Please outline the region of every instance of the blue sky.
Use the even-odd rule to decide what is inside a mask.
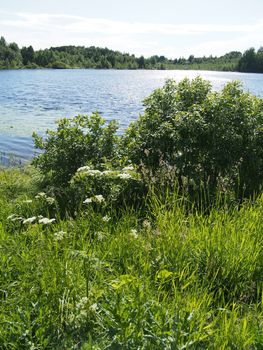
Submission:
[[[258,48],[263,45],[263,0],[215,0],[131,0],[127,1],[119,0],[0,0],[2,3],[0,9],[0,35],[4,36],[8,42],[16,42],[21,46],[27,46],[31,44],[36,49],[69,44],[76,45],[107,47],[125,52],[148,56],[156,54],[173,58],[182,56],[187,57],[192,53],[196,56],[211,55],[220,55],[233,50],[243,51],[250,47]]]

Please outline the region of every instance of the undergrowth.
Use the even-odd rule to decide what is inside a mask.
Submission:
[[[263,197],[243,203],[241,207],[216,207],[205,214],[190,208],[179,195],[164,195],[162,199],[153,194],[149,197],[147,210],[140,212],[128,208],[121,211],[99,209],[100,203],[87,203],[77,208],[74,218],[68,215],[61,219],[54,199],[43,192],[38,193],[38,174],[29,169],[15,170],[0,171],[0,349],[7,349],[161,349],[263,349],[262,287],[263,265]]]

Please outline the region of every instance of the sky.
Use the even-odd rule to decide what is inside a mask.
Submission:
[[[0,36],[4,36],[7,42],[16,42],[20,47],[32,45],[36,49],[48,48],[52,46],[73,45],[107,47],[114,50],[148,57],[152,55],[164,55],[169,58],[187,57],[191,55],[198,56],[208,55],[219,56],[231,51],[239,51],[243,52],[250,47],[258,48],[263,45],[263,0],[142,0],[9,0],[0,0]]]

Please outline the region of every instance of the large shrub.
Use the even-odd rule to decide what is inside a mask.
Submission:
[[[94,113],[90,116],[77,116],[73,118],[59,120],[57,130],[47,130],[46,137],[42,137],[34,133],[33,136],[36,148],[40,149],[43,152],[33,159],[33,164],[37,167],[54,186],[61,187],[66,186],[71,178],[79,168],[87,163],[97,166],[104,161],[109,161],[113,162],[117,151],[117,138],[116,133],[118,124],[114,121],[109,122],[107,125],[104,119],[97,113]]]
[[[185,79],[177,84],[171,80],[167,81],[163,88],[157,89],[144,101],[145,107],[145,113],[128,128],[123,139],[123,147],[124,153],[133,163],[140,164],[145,168],[151,170],[153,174],[159,171],[161,163],[169,169],[173,168],[181,185],[186,182],[193,189],[205,188],[212,193],[218,189],[231,190],[239,197],[250,195],[259,190],[262,185],[263,171],[263,100],[243,91],[239,82],[230,82],[219,92],[212,92],[209,82],[198,77],[192,81]]]

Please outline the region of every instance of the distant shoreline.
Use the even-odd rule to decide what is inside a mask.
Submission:
[[[37,68],[21,67],[17,68],[13,67],[14,68],[0,68],[0,71],[33,71],[41,70],[41,71],[45,70],[52,71],[52,70],[57,71],[62,70],[60,71],[67,70],[80,70],[109,71],[201,71],[199,72],[205,71],[218,72],[246,74],[263,74],[263,73],[257,72],[243,72],[236,70],[220,70],[216,69],[200,68],[189,68],[185,67],[179,68],[169,68],[165,69],[151,68],[138,68],[134,69],[130,68],[96,68],[74,67],[61,68],[43,67],[35,67]]]
[[[192,54],[187,58],[181,57],[172,59],[161,55],[156,55],[149,57],[141,56],[137,58],[134,54],[124,53],[106,48],[102,48],[93,46],[89,47],[79,46],[68,46],[52,47],[48,49],[40,50],[36,50],[31,46],[21,48],[15,43],[7,43],[4,37],[0,37],[0,69],[19,69],[23,68],[34,69],[42,68],[61,69],[114,69],[121,70],[125,69],[134,70],[140,69],[153,70],[198,70],[239,72],[254,73],[263,73],[263,47],[259,48],[256,52],[254,48],[247,49],[243,54],[238,51],[231,51],[222,56],[196,57]]]

